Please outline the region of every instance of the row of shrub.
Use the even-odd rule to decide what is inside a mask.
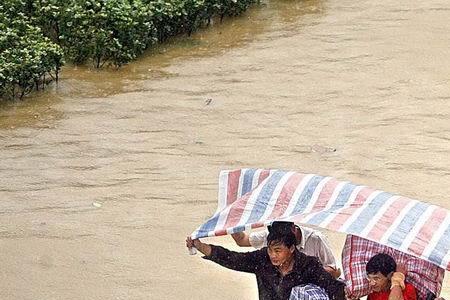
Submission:
[[[27,16],[11,7],[6,10],[4,5],[0,5],[0,97],[5,98],[20,98],[30,91],[34,88],[38,89],[44,85],[50,80],[57,79],[62,62],[63,53],[60,47],[43,35],[40,28],[31,24],[28,20]]]
[[[162,42],[171,36],[181,34],[190,34],[200,26],[209,25],[212,19],[238,15],[247,9],[255,0],[63,0],[2,0],[0,7],[0,97],[5,98],[21,97],[33,89],[42,87],[50,80],[57,79],[59,71],[65,59],[75,64],[91,63],[98,68],[106,64],[118,67],[134,59],[146,49],[158,42]]]

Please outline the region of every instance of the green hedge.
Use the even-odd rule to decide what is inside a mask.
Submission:
[[[152,22],[152,14],[148,6],[143,5],[142,1],[118,0],[101,1],[97,0],[89,0],[87,1],[73,1],[72,5],[63,9],[61,13],[59,29],[60,29],[60,43],[69,59],[75,63],[85,63],[87,59],[92,59],[96,67],[100,67],[104,64],[109,62],[117,66],[124,64],[134,59],[148,47],[156,42],[156,32]]]
[[[60,47],[42,34],[41,29],[30,24],[27,17],[23,13],[16,11],[11,11],[0,4],[0,98],[20,98],[34,89],[39,90],[47,82],[58,78],[58,73],[63,62],[63,53]]]
[[[63,62],[63,57],[75,64],[91,63],[98,68],[106,65],[120,66],[136,58],[146,49],[158,42],[162,42],[172,36],[180,34],[190,34],[199,27],[208,25],[213,17],[235,16],[246,10],[256,0],[4,0],[0,7],[0,97],[21,97],[34,88],[38,88],[50,78],[56,78]]]

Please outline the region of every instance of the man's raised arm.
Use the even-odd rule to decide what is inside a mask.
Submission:
[[[243,232],[240,232],[236,233],[230,234],[235,241],[238,246],[243,247],[250,247],[251,245],[249,240],[249,236],[247,233]]]

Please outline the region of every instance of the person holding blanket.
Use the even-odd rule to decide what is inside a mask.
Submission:
[[[336,280],[327,272],[324,269],[318,258],[312,256],[308,256],[298,251],[296,247],[296,239],[294,233],[289,229],[287,231],[285,226],[276,226],[276,221],[270,226],[268,227],[269,231],[267,238],[267,246],[259,250],[244,253],[231,251],[220,246],[211,245],[202,242],[198,239],[193,240],[188,236],[186,240],[186,245],[189,249],[195,247],[205,255],[203,258],[210,260],[230,269],[243,272],[254,273],[256,277],[259,295],[259,300],[288,300],[293,287],[304,284],[314,284],[324,289],[331,300],[345,300],[344,283]]]
[[[296,246],[298,250],[304,254],[317,257],[324,267],[326,271],[330,273],[334,278],[338,278],[341,274],[341,270],[336,268],[336,261],[331,249],[325,236],[318,231],[304,226],[300,227],[292,222],[282,221],[276,222],[277,226],[285,226],[291,229],[296,238]],[[237,245],[243,247],[253,247],[257,249],[267,246],[266,241],[268,233],[266,229],[261,231],[253,231],[249,234],[245,232],[240,232],[231,234]]]

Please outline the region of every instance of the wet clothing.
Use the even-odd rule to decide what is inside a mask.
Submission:
[[[344,292],[344,284],[332,278],[332,276],[324,270],[322,265],[316,257],[308,256],[296,250],[294,252],[294,263],[292,271],[284,276],[279,271],[271,262],[267,251],[267,247],[251,252],[237,252],[231,251],[219,246],[211,245],[212,249],[210,256],[203,257],[230,269],[243,272],[254,273],[256,276],[260,300],[288,300],[291,293],[291,289],[295,286],[311,283],[324,288],[331,300],[341,300],[345,299]]]
[[[413,285],[409,283],[405,283],[405,288],[403,291],[403,296],[404,300],[415,300],[417,299],[417,295],[415,287]],[[390,292],[390,290],[387,291],[375,292],[370,293],[367,298],[369,300],[388,300]]]

